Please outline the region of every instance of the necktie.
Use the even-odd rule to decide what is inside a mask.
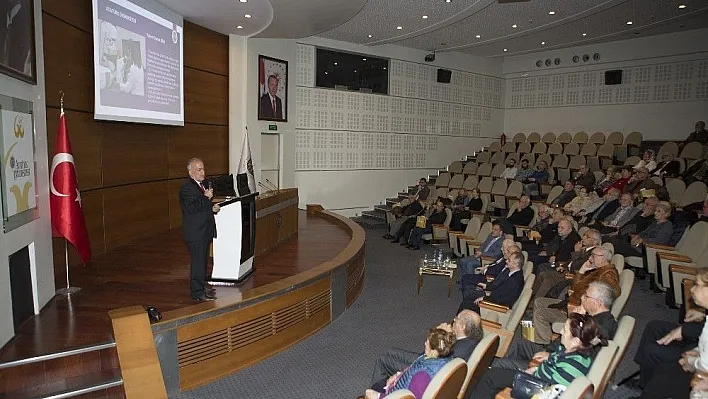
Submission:
[[[629,207],[622,207],[617,213],[616,217],[613,220],[611,224],[616,225],[618,225],[618,223],[622,216],[628,211]]]
[[[205,192],[205,189],[202,183],[200,182],[198,182],[198,184],[200,188],[203,193]]]
[[[272,99],[272,105],[273,113],[275,116],[276,112],[276,104],[275,99]]]
[[[495,237],[485,248],[483,251],[483,252],[487,252],[490,248],[496,241],[499,237]]]

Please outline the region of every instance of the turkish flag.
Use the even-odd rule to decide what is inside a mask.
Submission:
[[[65,116],[63,109],[60,115],[54,156],[52,160],[50,172],[50,197],[52,230],[55,237],[63,237],[75,247],[79,254],[83,264],[87,264],[91,257],[91,251],[89,238],[86,226],[76,174],[74,160],[66,126]]]

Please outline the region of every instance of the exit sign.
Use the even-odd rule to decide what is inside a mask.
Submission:
[[[277,131],[277,125],[275,124],[269,124],[268,126],[268,130],[271,131]]]

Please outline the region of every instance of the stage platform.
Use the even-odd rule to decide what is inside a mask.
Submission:
[[[23,324],[14,338],[0,350],[0,363],[112,342],[112,330],[107,311],[136,305],[157,307],[163,314],[162,324],[257,297],[271,295],[283,288],[280,282],[295,277],[337,257],[352,242],[352,231],[334,218],[309,215],[304,211],[298,211],[298,233],[272,250],[256,257],[254,273],[239,286],[216,286],[218,301],[195,304],[190,298],[188,285],[189,255],[178,228],[156,236],[146,237],[135,242],[94,258],[87,268],[71,268],[72,285],[82,287],[81,291],[68,297],[56,295],[40,313]]]

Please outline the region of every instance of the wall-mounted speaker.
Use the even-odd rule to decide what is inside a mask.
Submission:
[[[437,82],[440,83],[450,83],[451,79],[451,75],[452,71],[450,70],[442,69],[438,69],[437,72]]]
[[[605,85],[615,85],[622,84],[622,70],[609,70],[605,72]]]

